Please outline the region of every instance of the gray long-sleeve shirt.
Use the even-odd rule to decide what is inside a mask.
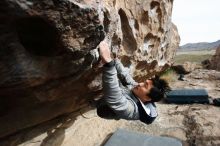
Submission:
[[[120,118],[132,120],[138,120],[139,118],[139,114],[138,107],[135,101],[133,100],[136,98],[132,93],[131,91],[125,88],[121,87],[120,86],[117,74],[121,77],[119,78],[122,79],[130,89],[137,84],[133,79],[128,71],[117,58],[115,61],[115,66],[107,67],[103,67],[103,81],[104,97],[107,104],[110,108],[114,110],[114,111]]]

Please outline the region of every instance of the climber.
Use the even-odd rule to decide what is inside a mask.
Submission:
[[[112,59],[110,50],[107,43],[103,41],[99,44],[100,56],[103,63],[104,61],[103,70],[103,76],[102,78],[104,94],[104,98],[99,103],[97,107],[97,115],[103,118],[108,118],[121,119],[119,118],[130,120],[139,120],[147,124],[152,123],[157,116],[156,106],[155,106],[154,102],[157,102],[164,98],[165,93],[170,90],[170,88],[165,80],[161,79],[157,76],[155,78],[149,79],[144,82],[139,83],[135,82],[129,73],[127,68],[124,67],[118,58]]]

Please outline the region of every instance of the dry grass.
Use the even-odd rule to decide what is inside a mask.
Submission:
[[[203,61],[207,59],[210,59],[212,56],[213,55],[215,54],[215,51],[208,51],[204,50],[206,51],[197,51],[185,52],[181,52],[177,53],[177,54],[174,58],[175,65],[176,64],[182,64],[187,61],[189,62],[193,62],[198,63],[200,64]]]
[[[200,63],[205,60],[208,59],[210,59],[212,55],[197,55],[185,54],[181,54],[183,55],[179,55],[175,56],[174,61],[176,64],[182,64],[187,61],[189,62],[193,62]]]
[[[207,59],[209,59],[215,54],[215,50],[207,51],[209,50],[204,50],[202,51],[195,51],[181,52],[177,52],[177,54],[174,58],[174,63],[176,64],[180,64],[180,65],[184,63],[185,62],[192,62],[197,64],[198,66],[201,65],[201,62]],[[168,69],[162,73],[161,78],[162,78],[168,81],[169,82],[176,82],[179,76],[173,69],[170,68]]]

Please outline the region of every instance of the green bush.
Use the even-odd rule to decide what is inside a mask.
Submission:
[[[178,76],[176,72],[174,72],[176,71],[170,68],[168,68],[168,69],[164,71],[161,75],[161,79],[162,78],[168,81],[168,82],[172,82],[176,81]]]

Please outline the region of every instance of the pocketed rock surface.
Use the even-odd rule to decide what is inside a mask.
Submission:
[[[100,94],[102,88],[101,81],[101,69],[95,68],[98,58],[95,54],[98,54],[97,48],[100,42],[105,38],[112,52],[118,51],[118,55],[121,59],[124,65],[131,67],[133,75],[138,81],[147,76],[151,76],[165,69],[172,64],[174,56],[179,45],[180,39],[176,26],[171,21],[173,4],[173,0],[149,0],[145,1],[135,0],[124,1],[120,0],[1,0],[0,3],[0,106],[0,138],[13,134],[23,129],[31,127],[50,120],[66,113],[77,111],[87,102]]]
[[[0,145],[9,146],[7,145],[15,146],[13,145],[28,146],[96,146],[103,145],[106,141],[117,129],[121,128],[150,135],[161,136],[167,136],[176,138],[182,141],[183,145],[209,146],[220,146],[220,108],[212,105],[192,104],[179,105],[175,104],[157,103],[157,107],[159,115],[157,119],[150,125],[146,125],[138,121],[112,120],[103,119],[97,116],[95,108],[84,108],[77,112],[71,113],[39,125],[35,127],[24,130],[16,134],[12,135],[0,140]],[[198,69],[200,70],[195,70],[191,73],[185,76],[184,81],[176,81],[169,84],[174,88],[191,88],[195,89],[202,88],[206,89],[211,97],[214,98],[220,97],[220,72],[212,70],[208,70]]]

